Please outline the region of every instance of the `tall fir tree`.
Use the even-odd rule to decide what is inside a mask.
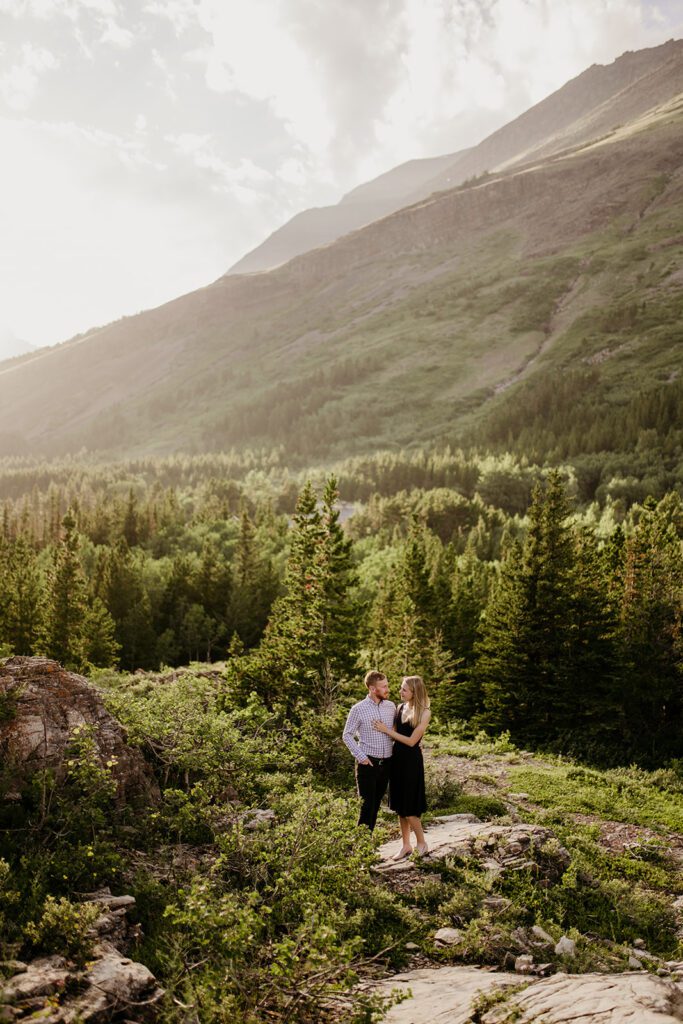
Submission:
[[[25,538],[21,535],[12,547],[8,562],[6,575],[8,599],[6,611],[6,639],[16,655],[29,655],[34,653],[39,643],[43,622],[43,580],[37,564],[35,553]]]
[[[673,492],[657,503],[653,498],[646,501],[633,534],[626,543],[623,574],[623,591],[620,610],[620,638],[622,657],[625,668],[624,699],[626,723],[625,743],[634,755],[656,764],[666,757],[680,757],[682,753],[683,715],[683,504],[679,495]]]
[[[325,491],[325,498],[320,509],[312,485],[307,481],[299,496],[292,522],[289,555],[285,572],[284,593],[276,602],[259,648],[232,663],[232,671],[241,692],[257,691],[269,704],[283,699],[291,705],[300,700],[318,707],[327,706],[333,698],[338,684],[350,666],[355,640],[354,632],[349,624],[352,620],[350,588],[353,576],[350,547],[341,532],[333,497],[337,487],[332,480]]]
[[[413,519],[395,567],[381,586],[370,614],[370,627],[365,655],[369,664],[384,672],[392,682],[399,680],[402,675],[422,675],[433,698],[440,686],[451,682],[453,670],[453,659],[444,643],[440,613],[439,590],[433,584],[430,546],[433,537],[423,523]],[[434,561],[439,561],[438,552]]]
[[[78,536],[74,517],[68,511],[62,521],[63,533],[55,553],[53,563],[48,575],[46,612],[42,644],[47,654],[69,669],[82,670],[87,662],[85,626],[88,607],[87,600],[87,585],[78,554]]]
[[[510,730],[516,738],[528,743],[541,743],[555,737],[560,729],[565,692],[572,685],[569,670],[569,651],[572,639],[573,543],[567,520],[569,510],[559,474],[552,472],[544,489],[539,485],[535,488],[529,515],[529,528],[523,551],[513,547],[505,563],[482,624],[481,637],[476,646],[476,680],[482,688],[484,707],[479,720],[489,728]]]
[[[114,624],[114,638],[120,650],[120,665],[131,672],[139,668],[150,669],[158,667],[157,637],[155,632],[150,597],[144,578],[139,555],[133,556],[124,539],[120,539],[115,545],[106,549],[101,557],[97,575],[96,592],[112,617]]]
[[[259,641],[265,628],[270,610],[277,593],[278,581],[271,561],[259,551],[255,527],[244,504],[240,512],[240,530],[233,560],[232,588],[229,617],[231,631],[236,632],[245,646],[250,649]]]
[[[450,592],[444,615],[444,640],[454,660],[453,679],[439,690],[438,714],[443,720],[456,719],[468,720],[473,717],[481,706],[481,689],[473,672],[475,645],[478,637],[481,618],[486,607],[492,583],[492,570],[490,564],[477,558],[475,543],[473,539],[451,567]]]
[[[95,596],[90,599],[83,628],[84,642],[84,658],[85,664],[104,668],[115,667],[118,663],[120,647],[115,637],[115,624],[106,607],[99,597]]]

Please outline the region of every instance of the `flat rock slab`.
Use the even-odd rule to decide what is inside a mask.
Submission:
[[[406,972],[382,983],[382,991],[412,992],[412,997],[390,1009],[384,1019],[384,1024],[475,1024],[501,1024],[511,1019],[517,1024],[672,1024],[683,1021],[683,985],[641,972],[612,975],[558,975],[533,981],[521,991],[513,991],[521,983],[518,975],[489,973],[476,968],[455,966]],[[479,994],[492,992],[513,987],[503,1002],[475,1014],[473,1003]]]
[[[516,1018],[516,1024],[541,1024],[605,1024],[672,1024],[683,1020],[683,989],[679,984],[648,974],[631,972],[618,975],[556,975],[533,984],[525,991],[511,997],[511,1005],[519,1008],[521,1012]],[[492,1012],[482,1017],[482,1024],[494,1024],[501,1018]]]
[[[470,814],[456,814],[438,818],[424,833],[430,851],[424,859],[424,863],[434,863],[453,857],[478,860],[483,868],[499,874],[511,870],[521,870],[534,867],[540,875],[559,877],[570,863],[569,853],[559,844],[552,830],[536,825],[519,823],[510,825],[483,822]],[[419,870],[417,860],[411,858],[398,861],[392,859],[400,847],[400,840],[394,840],[381,846],[379,852],[381,860],[376,869],[387,876],[402,876]]]
[[[472,1024],[473,1002],[479,994],[491,992],[521,984],[517,974],[487,972],[475,967],[447,967],[436,969],[420,969],[397,975],[383,983],[381,987],[384,994],[396,992],[406,996],[412,992],[412,996],[390,1009],[384,1020],[384,1024]]]

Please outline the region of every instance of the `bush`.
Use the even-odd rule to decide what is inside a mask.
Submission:
[[[375,883],[369,869],[374,857],[375,838],[355,825],[355,809],[350,802],[321,791],[298,789],[275,800],[276,824],[248,833],[238,824],[217,839],[220,856],[211,869],[193,879],[167,907],[164,916],[168,926],[158,935],[157,954],[166,974],[180,978],[171,994],[200,1008],[199,1020],[253,1021],[266,1015],[273,1020],[319,1021],[320,1007],[340,989],[347,992],[357,979],[357,965],[364,956],[380,954],[389,960],[400,964],[405,937],[410,933],[412,919],[389,891]]]
[[[35,953],[51,954],[58,953],[71,959],[82,965],[92,952],[94,937],[90,929],[102,910],[97,905],[91,904],[78,905],[63,897],[56,899],[49,894],[46,899],[41,917],[37,923],[30,923],[26,926],[25,933]]]

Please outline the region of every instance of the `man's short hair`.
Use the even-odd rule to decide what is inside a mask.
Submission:
[[[385,680],[386,676],[382,672],[375,670],[370,670],[365,674],[364,683],[368,689],[380,682]]]

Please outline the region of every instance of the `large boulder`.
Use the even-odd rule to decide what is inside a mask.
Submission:
[[[519,991],[520,979],[518,975],[489,973],[473,967],[445,967],[435,970],[422,969],[398,975],[382,983],[381,989],[385,994],[398,990],[406,999],[388,1011],[383,1024],[500,1024],[514,1020],[516,1024],[672,1024],[683,1021],[683,988],[680,984],[642,972],[618,974],[557,975],[532,982]],[[500,993],[498,999],[486,999],[496,993]]]
[[[77,726],[91,726],[98,756],[104,766],[108,762],[117,784],[116,799],[120,806],[149,802],[158,798],[158,788],[140,751],[128,745],[124,729],[106,709],[99,690],[82,676],[64,670],[56,661],[37,657],[11,657],[0,664],[0,799],[18,799],[31,777],[43,769],[53,770],[57,783],[63,780],[66,770],[67,749]]]

